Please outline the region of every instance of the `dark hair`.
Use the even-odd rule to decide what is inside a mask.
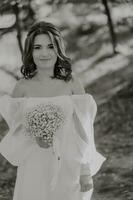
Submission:
[[[61,80],[68,81],[72,79],[72,78],[71,59],[66,56],[64,44],[61,34],[58,28],[56,27],[51,23],[50,23],[42,21],[32,25],[28,32],[27,37],[25,41],[25,45],[23,54],[22,58],[23,64],[21,67],[21,72],[23,75],[25,79],[29,79],[35,76],[37,72],[37,68],[33,60],[32,54],[33,50],[34,40],[37,35],[42,34],[48,34],[50,38],[52,43],[53,43],[54,49],[57,55],[57,61],[56,61],[54,69],[52,78],[63,79]]]

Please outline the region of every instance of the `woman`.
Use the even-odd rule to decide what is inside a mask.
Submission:
[[[29,31],[25,43],[23,58],[23,66],[20,68],[24,78],[18,81],[14,89],[11,101],[18,100],[20,105],[17,110],[16,118],[19,121],[18,126],[16,119],[14,132],[12,130],[12,141],[18,141],[19,150],[13,150],[17,153],[10,156],[6,153],[7,149],[1,145],[0,149],[4,156],[15,165],[18,166],[17,177],[14,194],[14,200],[51,200],[55,199],[74,200],[78,200],[91,198],[93,186],[92,175],[94,175],[100,167],[104,159],[100,154],[96,152],[93,135],[90,138],[85,133],[86,129],[82,127],[82,120],[80,120],[80,113],[76,107],[79,103],[75,100],[86,96],[83,86],[76,77],[72,75],[71,63],[69,58],[66,56],[64,44],[59,30],[53,24],[42,21],[32,26]],[[89,109],[91,114],[89,114],[90,121],[89,130],[93,131],[93,123],[96,112],[96,105],[91,95],[87,95],[87,99],[89,102]],[[25,117],[24,122],[26,139],[22,133],[23,127],[19,120],[24,118],[21,116],[24,108]],[[94,155],[95,159],[99,159],[98,164],[92,167],[91,160]],[[85,155],[91,157],[90,163],[86,161]],[[74,133],[79,137],[76,144]],[[42,125],[40,125],[40,120],[43,115]],[[15,135],[20,138],[15,139]],[[3,146],[8,144],[3,142]],[[7,120],[10,127],[10,121]],[[58,126],[55,124],[58,120]],[[11,104],[12,110],[13,108],[13,104]],[[6,119],[6,114],[3,113]],[[87,147],[90,142],[89,148]],[[82,100],[78,102],[82,103]],[[19,144],[21,138],[21,144]],[[47,124],[48,126],[46,131]]]

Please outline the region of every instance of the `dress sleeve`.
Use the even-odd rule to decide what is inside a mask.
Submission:
[[[78,98],[79,99],[75,101],[75,110],[76,114],[79,119],[80,123],[80,127],[81,125],[83,129],[87,139],[83,142],[86,143],[86,149],[84,157],[84,161],[81,165],[81,169],[80,174],[83,175],[91,175],[92,176],[96,174],[105,160],[105,158],[97,151],[94,138],[94,126],[93,126],[97,110],[97,106],[95,101],[93,97],[91,95],[87,94],[85,94],[84,99],[82,95],[82,99]]]
[[[28,138],[25,136],[23,127],[22,122],[22,115],[23,111],[24,99],[18,98],[13,98],[9,96],[5,95],[5,96],[0,97],[0,113],[7,123],[9,128],[9,130],[8,132],[1,141],[0,144],[0,152],[11,164],[15,166],[19,166],[27,157],[32,150],[33,146],[33,141],[32,141]]]

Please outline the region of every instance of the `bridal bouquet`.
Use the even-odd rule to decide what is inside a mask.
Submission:
[[[63,110],[60,106],[53,104],[49,103],[51,104],[45,104],[47,105],[41,104],[37,105],[31,108],[26,112],[25,119],[26,134],[32,137],[42,137],[44,141],[48,143],[50,145],[52,145],[53,137],[57,130],[61,128],[63,125],[65,121],[65,115]]]

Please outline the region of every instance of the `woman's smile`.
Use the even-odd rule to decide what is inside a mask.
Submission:
[[[51,58],[39,58],[39,60],[43,61],[47,60],[51,60]]]

